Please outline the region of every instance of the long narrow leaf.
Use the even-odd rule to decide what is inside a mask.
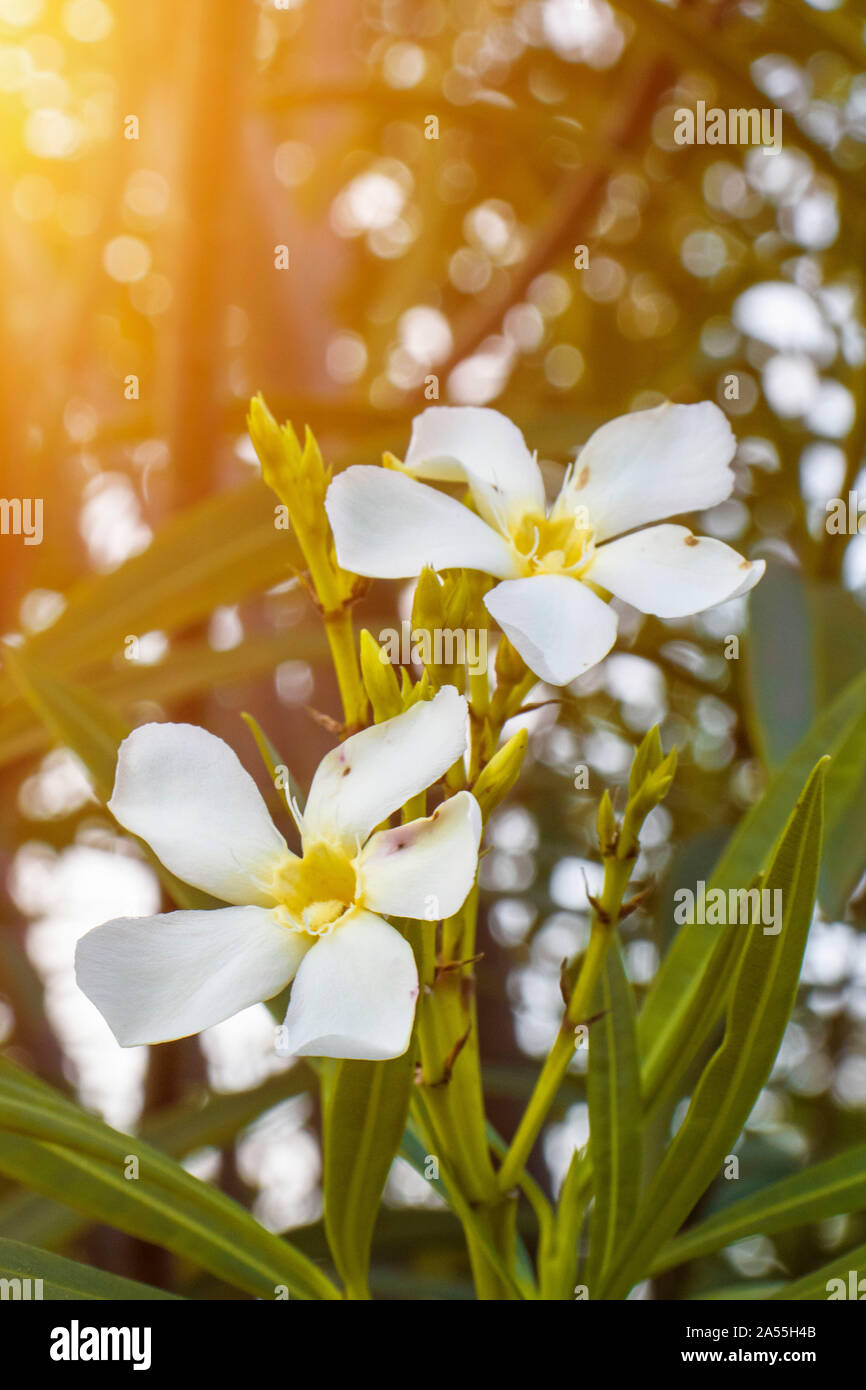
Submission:
[[[61,1191],[65,1201],[94,1217],[186,1256],[230,1283],[263,1297],[273,1297],[276,1286],[284,1285],[300,1298],[337,1298],[340,1294],[324,1274],[290,1245],[268,1232],[231,1199],[186,1172],[182,1167],[141,1140],[118,1132],[58,1096],[46,1101],[41,1083],[29,1088],[27,1074],[4,1060],[0,1066],[0,1171],[51,1196]],[[126,1177],[130,1156],[138,1161],[138,1177]]]
[[[594,1197],[586,1280],[590,1294],[598,1287],[636,1213],[640,1194],[642,1110],[633,993],[624,971],[618,945],[613,943],[608,953],[598,998],[603,1015],[590,1029],[587,1091],[589,1108]]]
[[[825,802],[828,822],[840,820],[838,799],[844,800],[843,775],[839,766],[862,753],[866,730],[866,674],[848,685],[820,717],[734,832],[712,875],[710,887],[724,890],[749,884],[763,870],[774,845],[785,826],[789,811],[817,759],[829,754],[835,759],[827,779]],[[685,1043],[694,1040],[692,1024],[696,995],[707,992],[706,970],[719,941],[725,937],[724,928],[707,925],[698,930],[680,929],[654,980],[640,1014],[638,1028],[645,1098],[651,1096],[666,1076],[689,1056]],[[703,1011],[706,1017],[720,1015],[730,975],[718,955],[711,970],[715,988]]]
[[[0,1279],[13,1281],[4,1297],[39,1297],[47,1301],[110,1300],[177,1300],[177,1296],[161,1289],[103,1271],[88,1265],[12,1240],[0,1238]],[[40,1280],[39,1287],[33,1283]]]
[[[414,1056],[411,1048],[401,1058],[377,1062],[344,1060],[339,1063],[324,1118],[324,1214],[329,1246],[350,1296],[367,1297],[367,1277],[373,1232],[382,1194],[391,1164],[400,1146],[405,1129],[414,1074]]]
[[[795,1000],[801,962],[812,917],[821,847],[824,765],[822,758],[808,780],[774,856],[764,885],[770,893],[780,891],[783,910],[781,930],[768,936],[761,925],[735,929],[749,933],[731,993],[724,1039],[700,1079],[686,1116],[653,1180],[629,1239],[629,1247],[612,1274],[604,1296],[619,1297],[650,1269],[656,1250],[673,1235],[716,1175],[740,1132],[771,1069]]]
[[[866,1209],[866,1145],[862,1145],[762,1189],[739,1201],[733,1203],[674,1240],[662,1251],[652,1267],[652,1272],[657,1273],[687,1261],[703,1257],[750,1235],[772,1233],[797,1227],[831,1216]]]

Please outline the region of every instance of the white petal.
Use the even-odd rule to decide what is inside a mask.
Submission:
[[[474,478],[493,486],[503,497],[517,499],[537,509],[544,509],[544,486],[540,471],[517,426],[503,414],[490,408],[471,406],[449,407],[428,407],[413,423],[411,438],[404,465],[414,476],[442,481],[470,481]]]
[[[315,773],[303,815],[303,838],[305,847],[320,839],[339,844],[354,853],[373,828],[410,798],[436,781],[464,753],[467,740],[467,703],[453,686],[444,686],[430,702],[419,702],[406,712],[352,736],[324,757]]]
[[[409,1045],[418,990],[417,971],[411,947],[390,924],[371,913],[358,910],[327,935],[319,938],[298,969],[278,1047],[281,1054],[381,1060],[403,1055]]]
[[[735,479],[729,465],[736,448],[736,440],[724,413],[710,401],[694,405],[667,405],[622,416],[598,428],[577,457],[569,487],[560,494],[556,510],[586,507],[597,542],[653,521],[715,505],[729,496]]]
[[[581,581],[562,575],[537,575],[529,578],[505,582],[497,586],[484,599],[486,606],[530,669],[542,679],[554,685],[565,685],[601,660],[613,646],[617,632],[616,614]]]
[[[222,1021],[254,1003],[273,997],[290,982],[313,939],[280,927],[269,912],[257,907],[234,907],[209,911],[179,911],[148,918],[120,918],[99,926],[80,939],[76,952],[76,978],[80,988],[102,1013],[119,1043],[124,1046],[166,1041],[193,1034]]]
[[[435,569],[470,568],[502,577],[516,573],[515,559],[505,539],[459,501],[394,470],[367,466],[353,466],[337,476],[328,489],[326,504],[340,565],[357,574],[386,578],[400,578],[418,575],[427,564]]]
[[[745,592],[755,584],[764,572],[764,561],[750,562],[724,543],[715,539],[694,537],[686,527],[670,524],[650,528],[608,543],[597,551],[586,577],[643,612],[665,618],[674,618],[698,613]]]
[[[149,845],[168,869],[186,882],[229,903],[268,905],[275,901],[266,889],[275,866],[289,853],[284,838],[274,826],[256,784],[227,744],[201,727],[184,724],[149,724],[134,730],[120,745],[113,794],[107,805],[118,822]]]
[[[433,920],[449,917],[461,907],[474,882],[481,831],[481,813],[477,802],[470,792],[462,791],[444,802],[431,816],[372,836],[360,856],[363,901],[371,910],[397,916]]]

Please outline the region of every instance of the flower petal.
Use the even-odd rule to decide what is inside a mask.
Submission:
[[[515,559],[505,539],[459,501],[394,470],[368,466],[353,466],[337,476],[330,486],[325,500],[340,564],[356,574],[386,578],[417,576],[427,564],[435,569],[470,568],[502,577],[516,573]]]
[[[492,486],[505,497],[517,499],[536,509],[544,509],[545,498],[543,480],[534,456],[530,452],[518,427],[502,413],[486,407],[466,406],[432,406],[414,418],[410,443],[403,466],[416,477],[442,481],[472,481],[472,477]]]
[[[292,979],[313,939],[281,927],[269,912],[257,907],[235,907],[206,911],[179,911],[154,917],[115,919],[88,932],[78,943],[76,954],[76,983],[100,1011],[122,1046],[162,1042],[193,1034],[222,1021],[254,1003],[273,997]]]
[[[580,581],[563,575],[537,575],[529,578],[501,583],[484,598],[485,605],[531,670],[553,685],[565,685],[601,660],[616,641],[617,625],[615,612]]]
[[[113,794],[107,806],[121,825],[147,842],[165,866],[184,881],[231,904],[268,906],[275,900],[267,888],[276,865],[289,854],[285,840],[273,824],[257,785],[228,745],[205,729],[187,724],[151,723],[134,730],[120,745]]]
[[[587,574],[588,578],[643,612],[665,618],[675,618],[698,613],[745,592],[755,584],[764,572],[764,561],[750,561],[719,540],[695,537],[686,527],[667,524],[646,529],[606,544],[597,551]]]
[[[329,934],[319,938],[298,969],[278,1047],[280,1054],[380,1060],[401,1056],[409,1045],[418,990],[418,976],[411,947],[390,924],[372,913],[356,910]]]
[[[430,817],[372,835],[360,857],[363,901],[371,910],[398,916],[438,921],[458,912],[474,883],[481,830],[481,813],[477,802],[470,792],[462,791],[446,800]]]
[[[430,702],[418,702],[407,711],[350,737],[325,756],[315,773],[303,815],[303,839],[305,847],[320,839],[339,844],[353,853],[379,823],[411,797],[435,782],[464,753],[467,740],[467,703],[453,686],[444,686]]]
[[[712,507],[729,496],[735,480],[729,466],[737,443],[725,414],[711,401],[693,405],[664,404],[656,408],[619,417],[596,430],[577,457],[568,486],[561,492],[556,511],[586,508],[598,542],[642,525],[674,515]]]

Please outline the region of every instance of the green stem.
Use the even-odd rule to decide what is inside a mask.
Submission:
[[[590,941],[558,1035],[540,1073],[533,1092],[499,1173],[499,1189],[508,1193],[519,1179],[574,1055],[574,1028],[589,1018],[595,992],[629,879],[633,861],[620,859],[612,855],[605,859],[605,876],[601,898],[593,913]]]
[[[513,1277],[516,1201],[500,1193],[487,1139],[474,992],[468,963],[474,949],[478,894],[475,888],[457,915],[443,923],[441,954],[437,959],[428,927],[414,932],[422,987],[417,1024],[422,1066],[418,1101],[422,1104],[432,1138],[450,1169],[452,1187],[459,1197],[454,1206],[463,1224],[477,1296],[481,1301],[516,1297]],[[490,1257],[491,1246],[499,1257],[495,1264]],[[502,1266],[509,1272],[509,1280],[502,1279]]]
[[[342,701],[345,725],[350,732],[362,728],[366,720],[367,708],[367,698],[362,682],[356,651],[350,611],[345,607],[335,612],[324,612],[324,623]]]

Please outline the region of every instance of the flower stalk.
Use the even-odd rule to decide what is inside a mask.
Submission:
[[[665,797],[672,783],[676,766],[676,749],[664,758],[657,728],[653,728],[645,737],[636,754],[629,783],[629,798],[621,824],[617,824],[608,792],[603,795],[598,812],[598,832],[604,870],[603,887],[599,899],[589,898],[592,909],[590,939],[575,985],[570,993],[559,1032],[543,1067],[498,1176],[500,1190],[508,1193],[519,1179],[574,1056],[576,1030],[589,1025],[594,996],[617,923],[633,909],[623,902],[639,849],[638,834],[648,813]]]

